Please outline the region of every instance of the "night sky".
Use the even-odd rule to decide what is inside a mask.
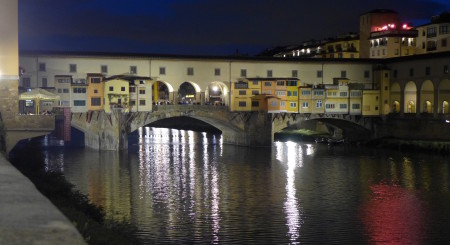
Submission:
[[[285,45],[294,45],[312,39],[318,40],[350,32],[357,32],[359,27],[359,15],[372,10],[383,8],[398,11],[401,20],[416,25],[428,23],[431,16],[450,10],[450,1],[446,0],[326,0],[309,2],[298,0],[19,0],[19,50],[72,51],[115,52],[134,53],[211,55],[230,55],[236,53],[254,55],[268,48]]]

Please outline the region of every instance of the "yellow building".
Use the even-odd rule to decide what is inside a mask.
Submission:
[[[311,113],[324,113],[325,111],[325,94],[326,96],[325,86],[321,84],[319,85],[315,85],[312,87],[312,91],[311,102],[312,100],[311,109]]]
[[[416,52],[416,44],[417,30],[413,30],[410,26],[406,24],[396,23],[386,23],[382,26],[376,27],[375,31],[371,32],[370,37],[370,58],[388,58],[414,55]]]
[[[326,92],[325,113],[332,114],[349,114],[349,99],[350,101],[349,93],[349,89],[348,85],[350,80],[346,78],[333,78],[333,84],[326,84],[325,86]]]
[[[248,81],[240,81],[236,82],[233,82],[231,85],[230,111],[251,111],[252,109],[251,102],[251,95],[252,97],[251,91],[249,88]]]
[[[450,13],[447,12],[437,16],[433,16],[430,23],[417,27],[416,28],[418,32],[417,43],[417,54],[432,53],[439,52],[443,52],[450,51]]]
[[[152,111],[152,87],[155,88],[152,84],[153,81],[148,77],[129,76],[122,78],[129,82],[129,102],[128,106],[130,111],[134,112],[143,111]],[[158,98],[158,96],[155,97]]]
[[[321,50],[322,58],[359,58],[359,42],[360,42],[358,34],[351,34],[353,33],[338,37],[330,40],[325,44]]]
[[[312,85],[307,85],[305,86],[300,86],[299,89],[299,94],[300,92],[299,99],[299,113],[312,113]]]
[[[105,112],[110,113],[112,108],[123,108],[127,111],[129,111],[129,81],[122,78],[114,77],[109,78],[104,80],[105,89],[104,90],[104,101],[105,99],[104,108]]]
[[[299,113],[299,105],[298,107],[299,99],[298,93],[299,87],[299,80],[297,79],[290,79],[286,80],[286,111],[290,113]]]
[[[380,99],[379,101],[380,95],[380,91],[378,90],[364,90],[363,92],[362,105],[362,116],[379,116],[380,114],[380,109],[379,111],[380,105]]]
[[[103,78],[103,74],[89,74],[87,75],[88,83],[88,110],[91,111],[103,110],[104,102]]]

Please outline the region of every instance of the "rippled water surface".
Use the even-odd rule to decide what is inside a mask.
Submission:
[[[270,148],[251,148],[222,145],[220,136],[190,131],[154,128],[142,128],[138,134],[130,136],[130,149],[126,152],[100,152],[82,148],[48,147],[45,153],[49,168],[60,168],[77,188],[88,195],[91,201],[104,207],[108,216],[118,220],[126,220],[138,226],[141,236],[147,243],[170,244],[202,243],[235,244],[346,244],[353,243],[422,244],[450,242],[450,179],[449,158],[430,154],[407,153],[350,146],[334,146],[285,142],[277,142]],[[44,146],[50,141],[45,139]]]

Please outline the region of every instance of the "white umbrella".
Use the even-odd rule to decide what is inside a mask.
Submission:
[[[28,92],[25,92],[19,95],[19,100],[34,100],[36,104],[36,114],[39,114],[39,104],[41,100],[48,101],[55,101],[60,99],[60,96],[40,88],[35,88]]]

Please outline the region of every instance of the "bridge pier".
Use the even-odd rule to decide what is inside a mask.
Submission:
[[[128,148],[128,141],[127,118],[128,113],[124,113],[120,108],[118,109],[112,109],[112,113],[108,114],[102,111],[96,112],[90,112],[86,113],[86,124],[87,130],[83,130],[85,138],[85,146],[95,149],[102,150],[124,150]]]

